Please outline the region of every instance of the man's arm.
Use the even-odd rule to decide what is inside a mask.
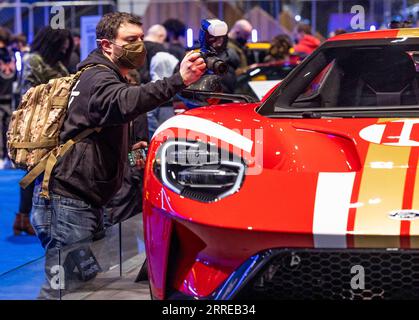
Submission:
[[[177,73],[171,77],[138,86],[134,86],[119,82],[118,78],[105,70],[100,72],[100,83],[96,84],[92,91],[93,93],[89,101],[88,110],[90,120],[97,126],[104,126],[115,125],[125,123],[135,119],[139,115],[145,113],[153,109],[172,98],[178,92],[186,87],[180,73]]]
[[[97,71],[97,75],[101,75],[93,89],[88,105],[88,116],[95,126],[102,126],[122,124],[132,120],[141,114],[149,111],[169,100],[178,92],[200,79],[205,70],[206,66],[199,53],[190,53],[185,56],[180,66],[180,71],[172,76],[158,81],[137,86],[131,86],[125,83],[121,83],[118,78],[106,69]]]

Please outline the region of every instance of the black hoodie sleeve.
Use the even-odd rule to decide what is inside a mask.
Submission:
[[[133,86],[123,82],[117,77],[113,71],[107,70],[100,70],[90,79],[96,84],[92,86],[90,93],[91,93],[88,105],[88,117],[94,126],[108,126],[126,123],[134,119],[139,115],[147,112],[153,109],[172,98],[175,94],[185,88],[181,74],[177,73],[170,77],[158,81],[137,86]]]

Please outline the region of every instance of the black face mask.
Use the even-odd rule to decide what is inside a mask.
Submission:
[[[236,42],[237,41],[239,45],[244,46],[245,46],[246,42],[247,44],[247,39],[245,38],[236,38]]]

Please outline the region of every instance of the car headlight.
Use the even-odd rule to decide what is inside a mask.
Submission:
[[[245,166],[242,160],[215,146],[198,142],[166,141],[160,148],[157,153],[156,160],[154,164],[154,172],[164,185],[173,191],[185,197],[204,202],[210,202],[219,200],[228,196],[238,191],[243,181],[245,170]]]

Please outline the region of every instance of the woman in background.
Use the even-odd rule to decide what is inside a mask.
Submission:
[[[294,50],[293,49],[293,44],[290,37],[284,34],[282,34],[274,37],[271,42],[271,46],[267,55],[264,62],[271,62],[281,60],[285,60],[285,61],[289,60],[290,57]]]
[[[68,64],[73,48],[73,39],[69,30],[65,29],[54,29],[48,26],[41,29],[36,35],[32,44],[30,53],[24,55],[22,75],[20,81],[20,92],[22,97],[31,87],[46,83],[52,79],[69,75],[66,65]],[[20,196],[19,211],[16,215],[15,221],[13,227],[14,234],[17,235],[23,232],[33,236],[35,233],[29,218],[32,207],[32,199],[34,184],[33,183],[25,189],[20,188]]]

